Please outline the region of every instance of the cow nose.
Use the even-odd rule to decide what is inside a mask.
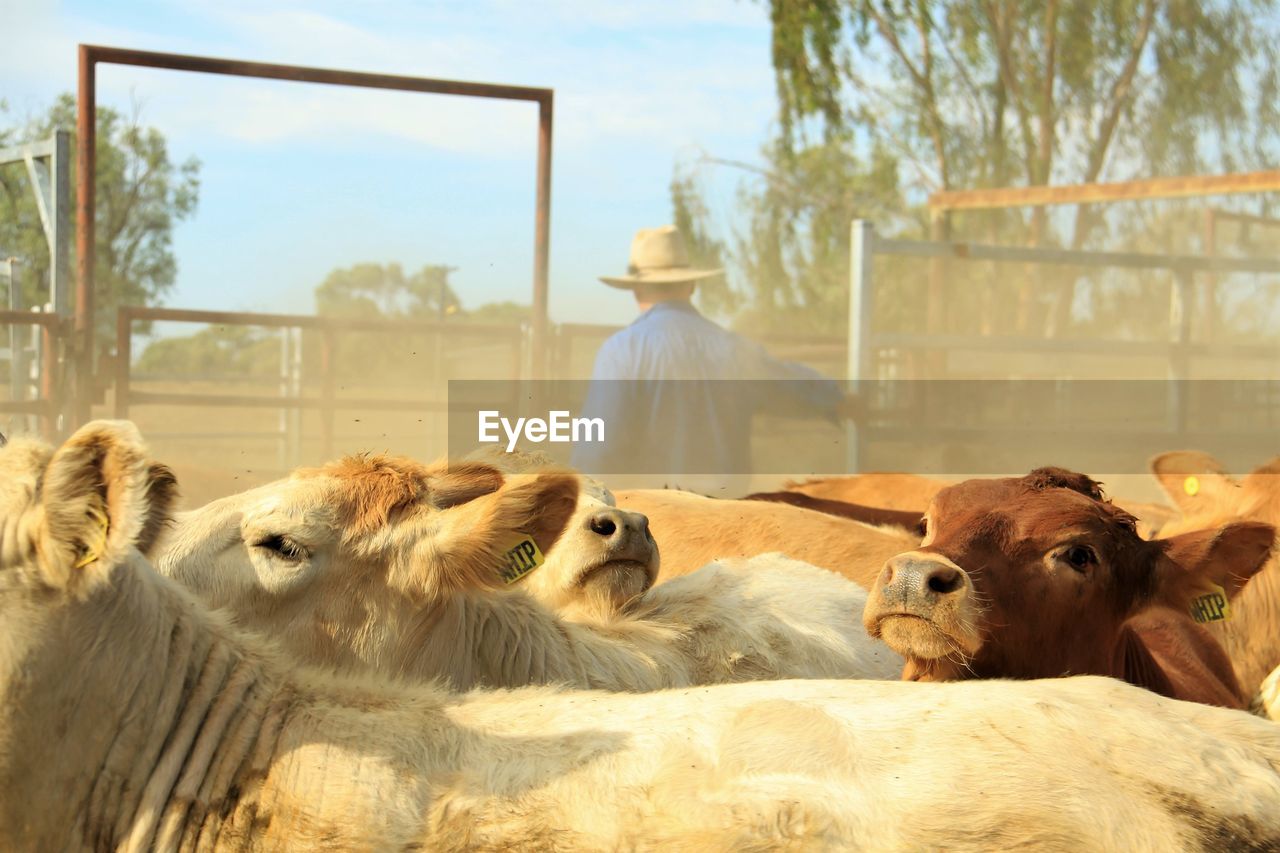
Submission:
[[[881,579],[884,597],[904,602],[935,603],[946,597],[964,593],[965,581],[964,572],[953,564],[940,560],[924,558],[918,555],[906,554],[892,558],[886,562]]]
[[[625,539],[634,534],[646,538],[648,531],[648,517],[640,513],[626,511],[615,508],[609,508],[592,514],[587,521],[588,528],[594,533],[602,537],[608,542]]]

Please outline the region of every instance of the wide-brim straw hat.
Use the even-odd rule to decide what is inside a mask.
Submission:
[[[627,274],[622,276],[600,276],[601,281],[615,288],[630,289],[640,284],[674,285],[698,281],[720,275],[723,269],[698,269],[690,266],[687,252],[682,235],[673,225],[667,225],[656,228],[642,229],[637,232],[632,242]]]

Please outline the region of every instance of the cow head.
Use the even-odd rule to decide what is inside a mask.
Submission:
[[[611,613],[620,610],[629,602],[644,594],[655,582],[659,568],[659,551],[644,514],[618,508],[611,492],[597,481],[583,476],[577,508],[542,569],[529,575],[522,583],[523,589],[549,607],[567,613],[582,609],[597,613]]]
[[[150,460],[136,428],[128,422],[95,421],[80,429],[56,451],[37,441],[19,438],[0,446],[0,510],[4,520],[0,532],[0,568],[11,582],[17,579],[53,590],[85,590],[108,576],[111,567],[128,559],[134,548],[144,553],[151,550],[168,519],[170,506],[176,498],[176,483],[169,469]]]
[[[1218,587],[1229,598],[1263,565],[1275,541],[1274,527],[1245,521],[1154,542],[1138,537],[1133,517],[1104,500],[1099,484],[1079,473],[1042,468],[1022,478],[966,481],[939,492],[925,516],[925,536],[919,548],[889,559],[872,589],[864,615],[865,627],[909,660],[903,677],[927,680],[985,677],[1037,678],[1073,674],[1122,675],[1127,620],[1147,607],[1166,607],[1186,614],[1208,592]]]
[[[486,595],[522,584],[521,575],[534,568],[558,540],[576,509],[579,480],[575,474],[548,470],[532,476],[509,479],[493,467],[477,462],[425,465],[400,457],[356,456],[316,469],[302,469],[287,479],[214,502],[198,510],[178,515],[157,565],[161,571],[197,591],[214,606],[227,607],[245,624],[279,637],[305,660],[393,672],[407,672],[425,652],[419,632],[441,603],[459,596]]]
[[[655,582],[659,568],[659,551],[645,514],[619,509],[612,492],[597,480],[582,475],[577,508],[552,551],[548,552],[545,566],[522,581],[520,588],[547,606],[566,615],[581,611],[602,615],[618,612],[629,602],[644,594]],[[505,452],[489,446],[468,457],[489,464],[515,478],[530,476],[555,465],[546,454],[521,450]]]

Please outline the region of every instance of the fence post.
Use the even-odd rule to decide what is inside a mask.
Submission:
[[[1187,394],[1186,380],[1190,379],[1190,365],[1191,309],[1194,283],[1191,270],[1181,264],[1175,269],[1170,298],[1170,341],[1171,347],[1169,373],[1171,384],[1171,424],[1178,442],[1187,428],[1189,402]]]
[[[129,415],[130,399],[131,348],[132,317],[128,307],[117,308],[116,328],[116,350],[114,406],[115,418],[120,419],[127,419]]]
[[[875,234],[873,224],[867,220],[856,219],[851,223],[850,246],[850,283],[846,364],[846,375],[849,387],[855,394],[862,394],[873,387],[872,383],[862,381],[874,379],[871,347],[872,314],[874,309],[874,296],[872,278]],[[845,420],[846,473],[857,473],[862,453],[862,433],[855,420]],[[865,398],[863,402],[864,412],[867,407]]]

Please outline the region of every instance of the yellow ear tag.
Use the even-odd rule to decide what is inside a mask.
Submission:
[[[1197,476],[1191,475],[1193,476],[1188,476],[1184,479],[1183,488],[1186,495],[1191,496],[1195,496],[1198,492],[1200,488],[1200,482]]]
[[[1227,621],[1231,619],[1230,605],[1224,589],[1216,585],[1209,585],[1209,591],[1193,599],[1190,604],[1189,611],[1193,619],[1199,623]]]
[[[499,573],[504,583],[509,584],[516,582],[540,566],[545,562],[545,558],[533,539],[529,537],[525,537],[517,542],[506,551],[504,557],[505,562]]]
[[[88,515],[97,522],[99,529],[99,535],[97,544],[89,547],[84,555],[73,565],[73,569],[81,569],[97,560],[106,546],[109,528],[109,520],[105,513],[98,507],[94,506],[89,509]]]

